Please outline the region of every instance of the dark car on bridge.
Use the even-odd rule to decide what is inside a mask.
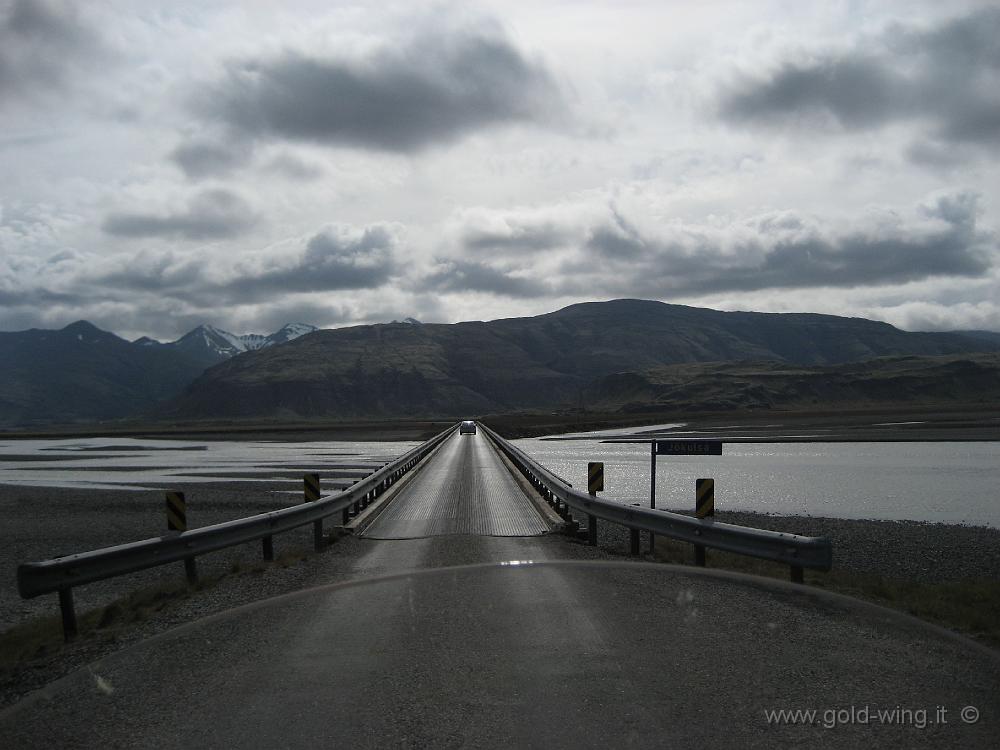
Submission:
[[[471,434],[475,435],[477,431],[476,429],[476,425],[474,421],[463,421],[460,426],[460,434]]]

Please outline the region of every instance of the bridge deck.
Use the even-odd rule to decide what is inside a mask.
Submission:
[[[444,443],[428,464],[415,475],[362,535],[370,538],[391,539],[417,538],[449,534],[466,534],[492,536],[531,536],[546,533],[548,525],[484,436],[456,434]]]

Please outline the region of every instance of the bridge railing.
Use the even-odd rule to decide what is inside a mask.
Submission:
[[[483,431],[551,505],[571,522],[573,512],[587,516],[590,544],[596,544],[598,519],[622,525],[630,529],[632,554],[639,553],[639,531],[646,531],[654,535],[668,537],[696,545],[779,562],[790,566],[792,580],[802,583],[804,568],[830,570],[832,563],[832,543],[827,537],[810,537],[723,523],[710,519],[699,519],[673,512],[640,507],[601,498],[578,491],[491,429],[481,424]]]
[[[358,512],[395,483],[457,429],[455,424],[346,489],[311,502],[253,516],[182,532],[17,566],[18,591],[23,599],[58,591],[65,638],[69,640],[76,634],[77,628],[71,589],[89,583],[136,572],[152,567],[184,561],[190,578],[194,577],[194,558],[205,554],[261,539],[264,559],[273,559],[273,536],[313,523],[316,549],[323,546],[322,524],[325,518],[341,512],[345,525],[352,511]]]

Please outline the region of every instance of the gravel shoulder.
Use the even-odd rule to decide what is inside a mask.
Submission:
[[[833,540],[834,570],[876,574],[889,579],[933,584],[973,580],[1000,581],[1000,528],[903,521],[841,519],[805,516],[784,516],[747,512],[723,512],[716,515],[717,521],[809,536],[825,536]]]

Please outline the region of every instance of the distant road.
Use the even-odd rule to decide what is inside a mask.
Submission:
[[[435,459],[420,470],[391,503],[363,533],[365,537],[385,539],[402,539],[451,534],[471,534],[485,536],[529,536],[545,533],[549,527],[483,434],[456,434],[442,445]]]
[[[782,582],[652,564],[568,561],[560,558],[599,554],[555,536],[499,537],[452,533],[448,529],[506,528],[524,493],[493,473],[489,446],[481,439],[455,436],[393,501],[384,529],[421,538],[350,540],[362,553],[351,562],[355,582],[330,585],[254,604],[170,631],[82,671],[0,715],[0,747],[347,747],[745,747],[806,746],[995,747],[1000,739],[1000,663],[994,653],[887,610]],[[482,484],[452,473],[459,466],[487,469]],[[432,506],[455,524],[438,526],[424,515]],[[784,711],[816,711],[793,726]],[[530,507],[523,520],[529,530],[537,523]],[[320,555],[317,564],[333,565],[335,555]]]

